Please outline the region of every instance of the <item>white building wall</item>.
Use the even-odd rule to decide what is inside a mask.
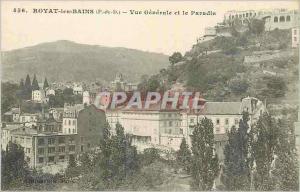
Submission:
[[[299,46],[299,27],[294,27],[296,28],[292,28],[292,47],[295,48]]]

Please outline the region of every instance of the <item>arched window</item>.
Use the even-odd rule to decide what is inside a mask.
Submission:
[[[281,22],[285,22],[285,17],[284,16],[280,16],[279,21]]]
[[[274,17],[274,22],[278,22],[278,17]]]
[[[289,15],[286,17],[286,21],[289,22],[291,19]]]

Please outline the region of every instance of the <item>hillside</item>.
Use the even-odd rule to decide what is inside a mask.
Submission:
[[[69,41],[62,40],[60,41],[39,44],[35,46],[4,52],[2,54],[2,65],[3,75],[2,80],[6,80],[19,81],[20,77],[24,77],[28,74],[37,73],[39,78],[47,77],[51,81],[80,81],[84,80],[89,81],[99,80],[111,81],[118,72],[122,72],[128,81],[138,81],[141,75],[157,73],[160,69],[169,65],[168,56],[162,54],[146,52],[132,49],[122,48],[114,48],[91,45],[80,44]]]
[[[207,100],[220,101],[237,101],[246,96],[253,96],[269,103],[279,103],[283,105],[295,106],[298,102],[297,97],[298,91],[297,87],[298,75],[298,49],[291,48],[291,30],[278,30],[266,31],[259,34],[253,34],[249,32],[241,33],[235,36],[229,37],[216,37],[215,39],[200,43],[194,45],[192,49],[185,54],[181,61],[174,64],[149,79],[153,88],[155,80],[157,79],[164,83],[157,89],[168,89],[174,86],[175,82],[181,84],[189,90],[195,90],[200,91]]]

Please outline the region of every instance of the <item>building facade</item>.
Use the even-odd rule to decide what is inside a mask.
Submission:
[[[299,33],[299,27],[295,27],[291,29],[292,33],[292,47],[295,48],[299,46],[299,35],[300,31]]]
[[[83,109],[78,113],[77,120],[78,125],[76,133],[63,133],[62,128],[62,123],[57,121],[53,117],[42,121],[38,121],[36,126],[31,126],[17,125],[13,127],[9,127],[7,126],[2,130],[1,135],[4,140],[1,140],[2,150],[6,148],[9,141],[20,145],[24,148],[25,158],[29,166],[33,168],[42,169],[46,172],[56,173],[65,169],[71,156],[76,158],[81,154],[87,151],[97,149],[103,136],[103,131],[106,124],[106,119],[104,111],[97,109],[93,104]]]

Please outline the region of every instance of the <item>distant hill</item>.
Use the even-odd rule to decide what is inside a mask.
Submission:
[[[2,53],[2,69],[3,73],[2,80],[6,80],[19,81],[20,77],[25,78],[26,74],[36,74],[41,81],[45,76],[51,81],[93,81],[97,79],[108,81],[113,80],[117,72],[121,72],[127,80],[134,81],[139,80],[141,75],[147,74],[150,75],[156,73],[161,69],[167,66],[169,63],[167,55],[142,51],[138,50],[123,48],[115,48],[93,45],[79,44],[74,42],[63,40],[59,41],[39,44],[35,46],[23,48]]]

